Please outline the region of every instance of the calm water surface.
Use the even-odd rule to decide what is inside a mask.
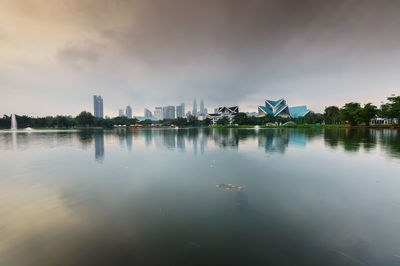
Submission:
[[[114,131],[0,133],[0,266],[101,265],[400,265],[400,132],[396,130],[344,130],[262,129],[208,129],[128,130],[123,129]],[[228,191],[216,188],[216,184],[231,184],[245,187],[239,191]]]

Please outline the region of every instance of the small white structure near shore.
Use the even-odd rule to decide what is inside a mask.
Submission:
[[[373,118],[375,119],[371,119],[370,122],[371,125],[383,125],[398,124],[398,119],[396,118]]]

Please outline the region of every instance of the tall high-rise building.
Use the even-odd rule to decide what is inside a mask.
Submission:
[[[173,106],[167,106],[163,107],[163,118],[166,119],[174,119],[175,117],[175,107]]]
[[[123,109],[119,109],[119,115],[120,117],[125,116],[124,111]]]
[[[94,108],[94,117],[99,118],[103,118],[103,100],[101,96],[99,95],[95,95],[93,96]]]
[[[218,112],[219,108],[214,108],[214,114],[218,114]]]
[[[144,108],[144,117],[152,117],[153,116],[151,112],[151,111],[146,108]]]
[[[154,116],[155,118],[159,120],[163,120],[164,119],[163,116],[163,108],[161,107],[155,107]]]
[[[128,105],[126,108],[126,113],[125,111],[126,117],[131,118],[132,118],[132,110],[131,106]]]
[[[203,99],[201,99],[200,104],[200,115],[206,114],[205,113],[204,107],[204,103]]]
[[[197,103],[196,99],[194,99],[193,106],[193,108],[192,115],[195,116],[197,115]]]
[[[185,115],[185,104],[183,103],[181,103],[181,105],[176,106],[176,117],[179,118],[184,117]]]

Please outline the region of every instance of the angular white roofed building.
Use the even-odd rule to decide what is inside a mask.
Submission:
[[[288,117],[293,118],[302,117],[306,115],[310,112],[305,105],[301,106],[291,107],[289,107],[284,99],[273,101],[275,100],[265,100],[265,106],[258,106],[258,115],[261,116],[271,115],[275,117]]]

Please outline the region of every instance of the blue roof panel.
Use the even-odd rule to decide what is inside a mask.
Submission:
[[[264,111],[264,112],[268,114],[273,115],[272,111],[268,108],[264,106],[259,106],[260,109]]]
[[[304,105],[304,106],[289,107],[289,110],[291,117],[295,118],[304,116],[310,112],[307,108],[308,107]]]
[[[266,102],[267,102],[273,106],[275,106],[279,104],[283,99],[280,99],[276,101],[270,100],[266,100]]]

